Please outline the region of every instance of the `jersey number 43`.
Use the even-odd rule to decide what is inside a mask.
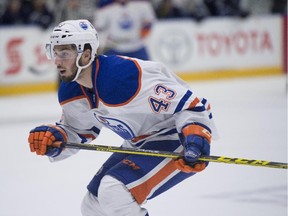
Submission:
[[[167,112],[170,106],[171,102],[168,102],[176,97],[176,92],[173,90],[161,84],[157,84],[154,88],[155,98],[154,96],[150,96],[148,99],[150,106],[153,112],[158,113],[159,113],[162,111],[163,111]]]

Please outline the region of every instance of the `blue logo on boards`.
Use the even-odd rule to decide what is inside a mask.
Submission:
[[[110,129],[116,133],[124,139],[126,140],[130,140],[134,138],[135,136],[133,132],[129,126],[125,123],[122,121],[118,119],[105,117],[97,115],[94,113],[95,118],[101,123],[105,126]]]

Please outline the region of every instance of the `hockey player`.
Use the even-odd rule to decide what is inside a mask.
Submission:
[[[58,161],[66,158],[77,152],[77,150],[65,149],[61,143],[67,142],[89,143],[97,137],[102,127],[107,127],[119,135],[124,139],[123,146],[127,147],[176,152],[184,152],[184,158],[174,159],[137,155],[113,153],[96,174],[87,186],[88,191],[82,202],[81,211],[84,216],[117,216],[147,216],[148,212],[142,205],[145,201],[156,197],[185,179],[206,168],[207,163],[197,161],[201,155],[209,155],[211,139],[216,133],[208,101],[195,95],[189,86],[172,73],[161,63],[120,56],[113,56],[97,55],[97,50],[99,43],[97,32],[90,22],[86,20],[69,20],[61,23],[54,29],[50,37],[50,43],[46,45],[47,56],[54,60],[62,80],[58,95],[63,111],[61,120],[55,124],[41,125],[31,130],[28,140],[30,144],[30,150],[38,155],[47,155],[51,161]]]
[[[138,58],[144,60],[149,60],[148,52],[146,49],[145,41],[150,32],[155,19],[155,13],[150,1],[142,0],[113,0],[109,1],[105,0],[100,0],[95,13],[94,25],[99,33],[101,41],[100,50],[102,50],[104,55],[121,55]]]

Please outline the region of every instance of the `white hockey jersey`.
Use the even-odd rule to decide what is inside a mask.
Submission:
[[[118,56],[100,56],[94,61],[92,75],[93,85],[93,89],[88,89],[80,85],[76,82],[62,83],[59,90],[59,101],[63,109],[63,113],[62,118],[59,124],[68,134],[68,141],[86,143],[91,141],[96,138],[102,127],[106,127],[110,129],[126,140],[126,147],[134,147],[139,145],[139,143],[148,137],[156,136],[176,129],[180,133],[183,126],[195,122],[203,125],[210,130],[213,138],[216,134],[216,130],[208,101],[195,95],[188,85],[171,72],[161,63]],[[62,159],[78,151],[77,150],[65,149],[58,158]]]
[[[150,28],[153,23],[155,19],[155,15],[153,7],[149,1],[141,1],[133,0],[128,2],[125,4],[121,4],[116,2],[108,4],[108,5],[97,9],[95,13],[94,25],[98,32],[100,37],[101,43],[104,46],[112,48],[120,52],[132,52],[138,50],[144,46],[144,42],[142,36],[143,30]]]

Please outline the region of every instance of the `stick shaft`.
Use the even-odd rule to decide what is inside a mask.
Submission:
[[[112,146],[102,145],[91,144],[71,143],[67,142],[66,144],[65,142],[65,148],[68,148],[84,150],[90,150],[106,152],[123,153],[128,154],[132,154],[148,156],[153,156],[171,158],[177,159],[175,158],[183,157],[183,153],[179,153],[164,151],[151,150],[134,148],[129,148]],[[201,161],[213,162],[231,164],[254,166],[266,167],[273,168],[288,169],[288,165],[287,163],[267,161],[261,160],[255,160],[239,158],[234,158],[223,156],[202,156],[198,159]]]

